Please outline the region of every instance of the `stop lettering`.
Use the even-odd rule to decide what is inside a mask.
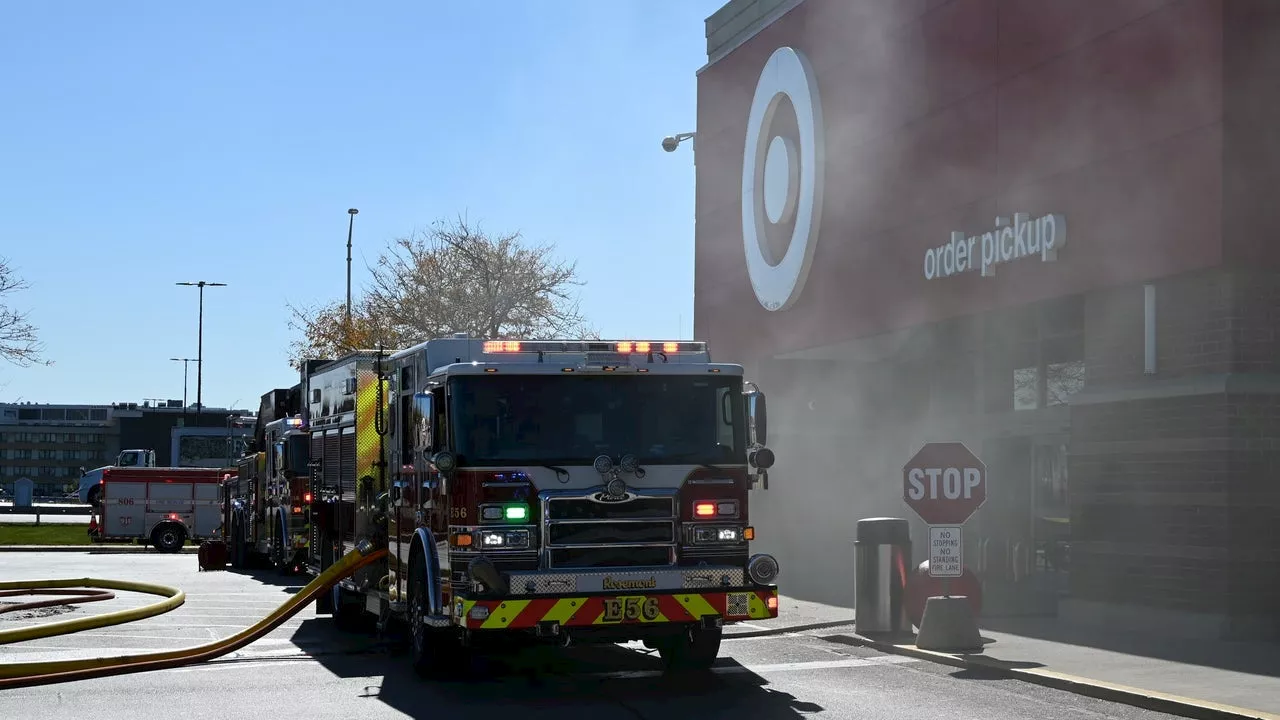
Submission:
[[[908,495],[911,500],[920,500],[926,498],[932,500],[944,497],[949,500],[955,500],[962,497],[966,499],[972,498],[974,490],[982,483],[982,472],[977,468],[973,467],[949,468],[909,468],[908,473]]]
[[[986,469],[984,464],[960,442],[928,443],[904,466],[904,502],[929,525],[961,525],[986,501]]]

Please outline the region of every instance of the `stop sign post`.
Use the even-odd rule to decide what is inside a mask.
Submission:
[[[904,467],[904,501],[930,528],[930,575],[943,578],[958,577],[963,570],[961,535],[962,525],[985,503],[987,494],[986,467],[963,443],[957,442],[927,443]],[[949,594],[948,582],[944,579],[944,594]]]

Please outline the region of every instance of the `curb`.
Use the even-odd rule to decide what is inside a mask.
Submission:
[[[0,552],[85,552],[91,554],[125,554],[148,553],[160,554],[150,546],[132,545],[53,545],[47,546],[14,545],[10,546],[0,546]],[[167,554],[194,554],[199,552],[198,546],[185,546],[176,553],[164,553]]]
[[[1280,715],[1261,711],[1086,678],[1039,668],[1033,669],[1015,668],[1004,662],[974,655],[959,655],[919,649],[913,645],[905,645],[875,640],[855,633],[847,636],[829,636],[828,640],[867,647],[887,653],[907,656],[964,669],[988,672],[1005,678],[1018,680],[1094,698],[1199,720],[1280,720]]]
[[[800,632],[837,627],[851,627],[855,625],[854,620],[831,621],[790,626],[754,631],[732,632],[723,632],[722,640],[768,637]]]

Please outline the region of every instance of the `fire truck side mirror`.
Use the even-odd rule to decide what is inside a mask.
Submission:
[[[284,476],[289,479],[304,476],[309,465],[309,438],[305,435],[300,434],[288,436],[284,444],[284,452],[282,457]]]
[[[755,467],[765,472],[774,465],[776,459],[773,451],[766,447],[761,447],[749,453],[749,462]]]
[[[433,409],[433,399],[431,393],[417,393],[414,397],[416,416],[417,445],[418,449],[429,456],[433,443],[433,430],[432,423],[434,418]]]
[[[756,388],[746,394],[748,422],[748,440],[750,445],[763,445],[767,443],[767,415],[765,395]]]

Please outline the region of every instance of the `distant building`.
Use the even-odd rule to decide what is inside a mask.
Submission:
[[[140,448],[155,450],[157,465],[175,465],[173,454],[173,428],[207,428],[202,445],[216,448],[232,459],[242,450],[241,436],[252,430],[234,427],[236,415],[247,418],[251,426],[254,412],[204,406],[198,424],[194,407],[183,408],[180,400],[147,400],[141,403],[117,403],[108,405],[22,403],[0,403],[0,487],[12,493],[14,482],[23,476],[34,480],[36,496],[57,496],[73,489],[83,471],[110,464],[121,449]],[[213,460],[202,457],[188,464],[209,465]],[[182,440],[189,445],[194,441],[189,431]]]

